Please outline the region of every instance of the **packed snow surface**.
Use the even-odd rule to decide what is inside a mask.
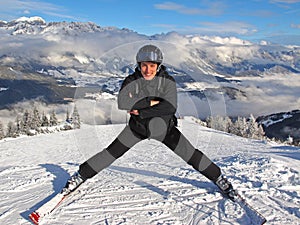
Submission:
[[[52,214],[46,217],[42,224],[106,224],[139,224],[143,225],[150,224],[209,224],[213,225],[218,224],[251,224],[249,219],[243,210],[229,200],[224,199],[214,184],[192,168],[162,144],[154,140],[145,140],[136,145],[120,159],[91,179],[87,181]],[[79,164],[108,145],[124,127],[124,124],[91,126],[86,124],[79,130],[2,140],[0,146],[0,224],[30,224],[27,216],[60,190],[69,176],[78,169]],[[300,148],[280,145],[242,138],[203,127],[188,118],[179,121],[179,128],[197,148],[204,152],[220,166],[229,179],[238,190],[248,201],[256,209],[268,219],[267,224],[281,225],[286,224],[300,224],[300,180],[299,176],[300,162]]]

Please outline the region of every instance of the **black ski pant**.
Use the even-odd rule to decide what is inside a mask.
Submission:
[[[190,165],[214,183],[221,174],[220,168],[210,160],[207,156],[197,149],[195,149],[192,145],[182,133],[173,125],[164,135],[160,135],[149,137],[162,142],[175,153],[179,156]],[[79,170],[79,174],[85,179],[91,178],[99,172],[113,163],[116,159],[120,157],[136,144],[141,141],[148,138],[144,136],[137,134],[132,131],[129,126],[126,126],[116,139],[106,148],[102,151],[96,154],[86,161],[80,165]]]

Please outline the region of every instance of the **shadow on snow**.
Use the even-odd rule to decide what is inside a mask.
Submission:
[[[49,172],[55,176],[54,180],[52,182],[54,192],[50,195],[33,206],[27,210],[19,214],[22,216],[22,217],[29,221],[28,217],[30,213],[37,209],[47,202],[57,194],[59,193],[65,184],[67,179],[70,177],[69,173],[64,169],[57,165],[51,164],[41,164],[40,166],[46,169],[47,172]]]

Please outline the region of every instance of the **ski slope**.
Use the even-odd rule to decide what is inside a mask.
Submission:
[[[250,220],[241,209],[230,201],[223,198],[216,187],[162,144],[154,140],[146,140],[136,145],[120,159],[91,179],[85,182],[77,192],[69,198],[52,214],[46,217],[42,224],[66,224],[70,225],[95,224],[125,225],[168,224],[176,225],[207,224],[215,225],[250,224]],[[2,140],[0,146],[0,224],[30,224],[27,218],[29,214],[61,189],[69,175],[78,170],[78,165],[94,154],[107,146],[123,128],[124,124],[116,125],[101,125],[95,126],[85,125],[79,130],[74,130],[36,136]],[[250,204],[267,218],[267,223],[276,225],[289,224],[293,225],[300,224],[300,180],[299,176],[300,168],[300,149],[295,147],[278,145],[274,143],[265,143],[261,141],[245,139],[201,126],[194,122],[190,117],[179,121],[179,128],[195,146],[204,152],[219,165],[230,180],[243,196],[247,198]]]

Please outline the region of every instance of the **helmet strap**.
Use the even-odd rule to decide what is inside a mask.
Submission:
[[[156,64],[158,65],[157,72],[161,69],[161,64],[159,63]]]

